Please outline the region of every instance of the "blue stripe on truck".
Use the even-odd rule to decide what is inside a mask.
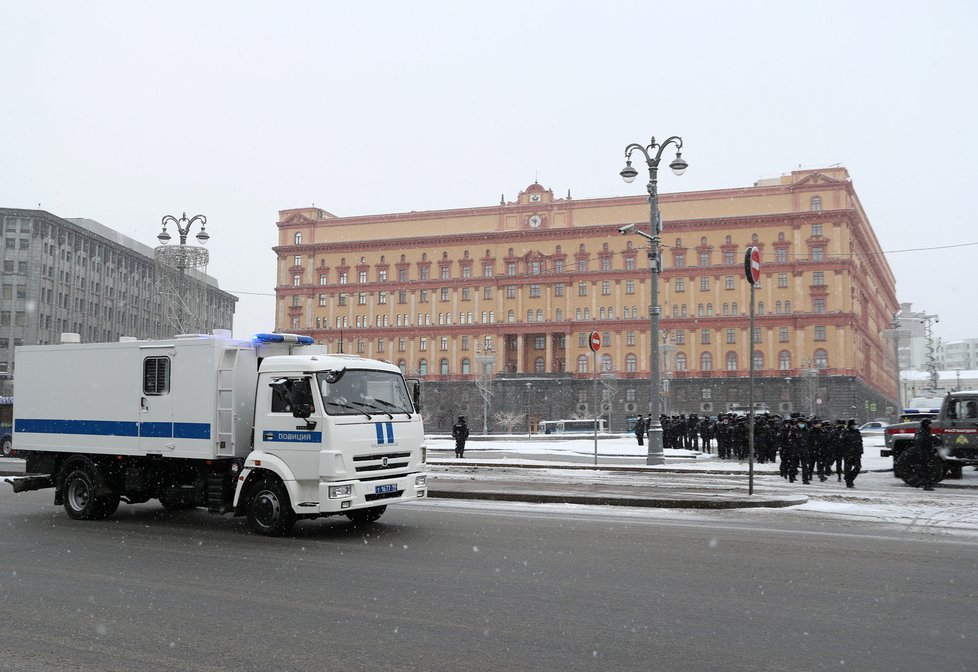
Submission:
[[[142,423],[123,421],[46,419],[31,419],[17,418],[13,429],[15,433],[55,434],[157,438],[210,439],[211,429],[209,423],[182,423],[162,422]]]

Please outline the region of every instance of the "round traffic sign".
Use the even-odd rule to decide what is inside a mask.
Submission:
[[[601,343],[601,338],[600,333],[596,331],[591,331],[589,337],[589,346],[592,351],[596,352],[600,349]]]
[[[747,279],[751,285],[758,284],[760,277],[760,254],[759,250],[755,245],[747,249],[745,256],[745,274]]]

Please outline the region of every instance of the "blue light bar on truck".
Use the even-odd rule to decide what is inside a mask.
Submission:
[[[313,337],[293,334],[269,333],[259,333],[254,336],[253,342],[258,343],[293,343],[305,345],[311,345],[315,343]]]

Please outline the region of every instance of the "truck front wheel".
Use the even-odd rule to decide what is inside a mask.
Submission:
[[[387,506],[381,506],[351,511],[345,515],[356,525],[366,524],[378,521],[386,510]]]
[[[247,517],[252,530],[259,534],[270,536],[281,536],[288,533],[292,528],[295,522],[295,517],[287,490],[278,478],[263,478],[252,487],[247,507]]]

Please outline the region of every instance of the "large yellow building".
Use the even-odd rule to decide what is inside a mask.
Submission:
[[[587,199],[560,198],[536,182],[511,201],[488,207],[343,217],[313,207],[280,211],[276,328],[310,335],[331,349],[392,361],[405,371],[437,384],[496,376],[501,381],[591,380],[596,363],[601,372],[606,406],[615,406],[613,424],[649,409],[650,272],[645,239],[617,233],[628,222],[647,231],[649,207],[645,196]],[[664,227],[659,296],[664,403],[669,412],[717,413],[747,400],[750,287],[744,272],[744,253],[750,245],[761,249],[762,269],[756,300],[753,352],[759,392],[754,397],[776,411],[802,410],[832,416],[883,416],[896,397],[894,352],[882,337],[898,308],[894,279],[845,168],[801,170],[748,187],[659,195]],[[560,406],[537,412],[535,419],[587,411],[586,385]],[[586,339],[591,330],[602,334],[602,346],[595,361]]]

